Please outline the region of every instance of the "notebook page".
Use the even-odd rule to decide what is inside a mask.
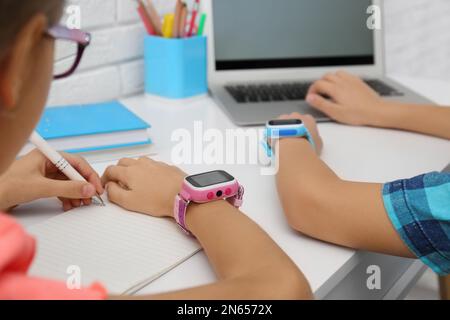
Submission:
[[[127,211],[106,201],[106,207],[96,206],[82,207],[58,216],[38,225],[32,227],[27,230],[37,238],[37,255],[30,270],[30,275],[61,280],[66,282],[70,275],[68,268],[73,265],[80,270],[82,286],[91,285],[95,280],[100,282],[112,293],[119,294],[135,292],[193,255],[200,250],[199,244],[193,239],[185,235],[174,222],[165,219],[155,218],[140,214]]]

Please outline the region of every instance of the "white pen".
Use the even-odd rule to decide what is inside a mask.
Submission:
[[[45,156],[68,178],[73,181],[79,181],[88,182],[80,173],[76,171],[62,155],[51,147],[48,142],[43,139],[35,130],[31,136],[29,140],[39,149],[41,153]],[[101,206],[106,206],[103,200],[97,192],[96,198],[100,201]]]

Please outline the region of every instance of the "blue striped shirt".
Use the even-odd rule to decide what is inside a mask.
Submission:
[[[415,177],[411,179],[401,180],[396,181],[385,184],[383,188],[383,199],[386,210],[395,228],[403,240],[414,254],[433,270],[440,275],[445,275],[450,273],[450,173],[440,173],[434,172]]]

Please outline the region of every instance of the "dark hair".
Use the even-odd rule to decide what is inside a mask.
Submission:
[[[46,15],[49,21],[49,26],[57,23],[61,16],[64,5],[64,0],[0,0],[0,58],[3,57],[11,43],[14,41],[14,37],[19,33],[21,29],[34,14],[42,13]]]

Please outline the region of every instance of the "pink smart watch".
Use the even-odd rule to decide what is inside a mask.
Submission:
[[[174,217],[179,226],[188,234],[192,235],[190,231],[187,229],[185,221],[186,211],[190,202],[199,203],[206,203],[218,200],[223,200],[225,199],[234,206],[238,208],[242,205],[244,189],[233,176],[224,171],[218,170],[190,176],[186,177],[182,185],[180,193],[175,197],[174,210]]]

